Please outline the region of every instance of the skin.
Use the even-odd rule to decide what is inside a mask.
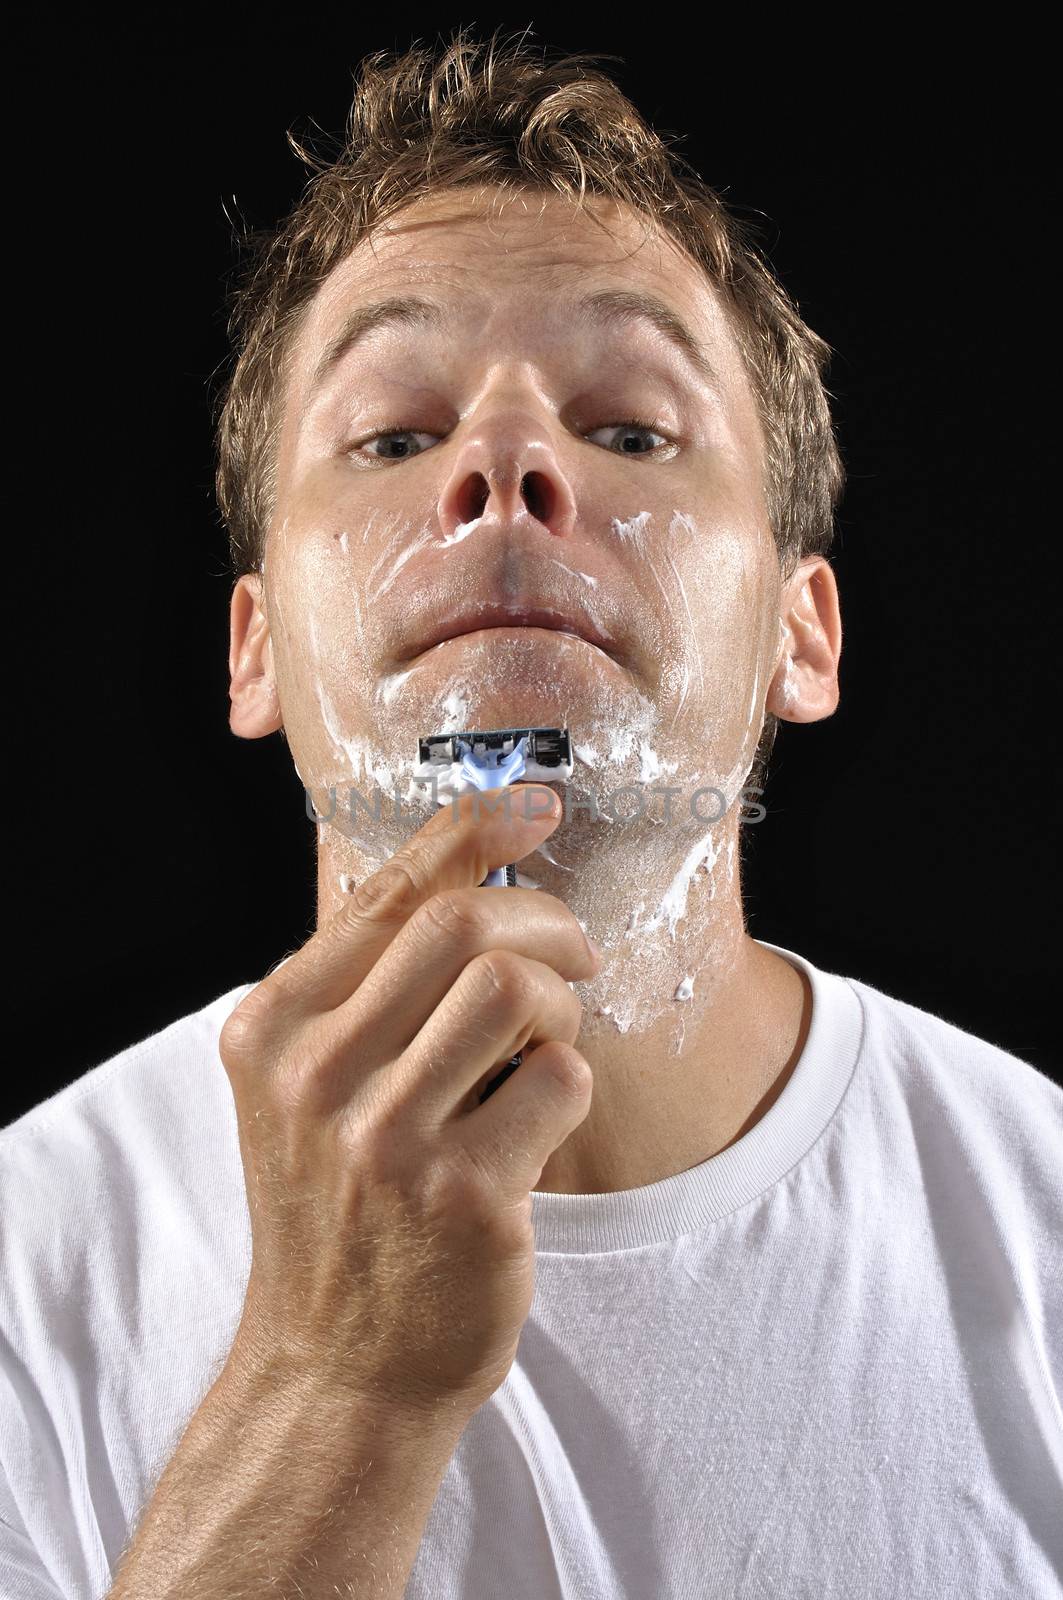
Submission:
[[[519,869],[534,889],[563,901],[605,952],[599,975],[575,988],[586,1009],[577,1045],[595,1073],[591,1111],[548,1161],[536,1189],[586,1194],[638,1187],[678,1174],[738,1141],[776,1101],[798,1061],[811,1021],[811,996],[804,977],[745,933],[739,871],[740,794],[766,710],[789,722],[819,721],[837,708],[841,623],[834,573],[821,556],[781,573],[763,497],[764,445],[751,388],[721,303],[697,266],[641,218],[603,201],[581,216],[565,198],[484,191],[437,195],[408,208],[338,265],[315,295],[293,348],[282,413],[276,510],[267,538],[265,572],[241,577],[231,599],[231,729],[242,738],[261,738],[284,728],[296,767],[319,814],[336,813],[318,828],[318,926],[437,809],[408,789],[419,735],[471,727],[568,726],[580,756],[569,792],[585,801]],[[637,289],[664,299],[695,332],[717,375],[709,386],[645,323],[615,331],[576,325],[563,301],[600,289]],[[449,307],[457,319],[449,336],[418,328],[388,329],[349,352],[324,388],[312,392],[313,367],[351,308],[387,295],[414,292]],[[422,651],[426,630],[454,605],[501,599],[580,610],[611,637],[611,654],[555,629],[486,627]],[[654,423],[630,438],[632,418]],[[350,813],[351,788],[367,802]],[[694,804],[694,790],[721,791]]]

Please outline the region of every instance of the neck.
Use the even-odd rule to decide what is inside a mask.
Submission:
[[[534,1188],[543,1192],[587,1194],[638,1188],[678,1174],[733,1144],[761,1118],[779,1096],[801,1055],[811,1018],[811,993],[802,973],[748,936],[744,927],[739,868],[739,813],[733,806],[718,824],[684,840],[668,828],[618,829],[608,837],[563,825],[536,854],[520,864],[520,884],[541,888],[565,902],[604,951],[602,970],[592,982],[578,985],[585,1020],[576,1044],[595,1074],[591,1109],[583,1122],[550,1158]],[[345,894],[379,865],[333,828],[319,826],[318,925],[337,911]]]

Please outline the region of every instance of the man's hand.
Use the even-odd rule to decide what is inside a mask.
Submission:
[[[221,1030],[220,1053],[234,1093],[252,1228],[252,1267],[231,1360],[262,1374],[317,1376],[323,1393],[352,1394],[384,1415],[433,1418],[442,1408],[468,1416],[500,1386],[512,1364],[534,1292],[531,1192],[551,1154],[586,1116],[591,1102],[591,1069],[575,1048],[582,1008],[568,981],[592,978],[601,961],[571,911],[542,891],[477,888],[490,869],[522,859],[553,831],[561,817],[560,799],[547,788],[519,783],[489,813],[480,795],[463,796],[458,820],[444,807],[290,959],[246,996]],[[526,1047],[523,1063],[481,1107],[477,1094],[510,1056]]]

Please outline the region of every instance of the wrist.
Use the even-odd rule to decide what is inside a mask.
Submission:
[[[252,1426],[290,1438],[294,1418],[313,1437],[326,1441],[334,1431],[338,1445],[354,1437],[364,1438],[389,1454],[401,1453],[406,1446],[419,1455],[435,1441],[450,1455],[477,1406],[458,1396],[433,1400],[366,1385],[357,1386],[306,1360],[300,1362],[238,1336],[209,1397],[212,1414],[226,1433]]]

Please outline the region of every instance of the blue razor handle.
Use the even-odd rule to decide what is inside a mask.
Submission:
[[[525,736],[520,736],[509,755],[500,756],[495,765],[481,765],[467,747],[463,749],[461,765],[461,777],[482,791],[499,789],[519,780],[526,773],[526,763],[524,754]],[[515,863],[491,870],[480,886],[515,886],[516,876]],[[514,1061],[519,1064],[519,1056]]]
[[[540,728],[499,730],[435,736],[419,741],[419,772],[425,774],[444,765],[452,768],[460,763],[458,779],[482,791],[500,789],[525,777],[547,781],[566,780],[573,774],[571,750],[568,730]],[[522,1051],[516,1053],[489,1082],[478,1100],[482,1105],[523,1061]],[[514,887],[516,883],[516,864],[510,864],[489,871],[480,887]]]
[[[519,780],[527,770],[524,755],[525,738],[521,737],[508,756],[502,757],[492,767],[478,764],[467,747],[462,754],[461,775],[482,791],[499,789]],[[479,1097],[479,1104],[483,1104],[522,1062],[524,1051],[518,1051],[499,1071]],[[516,884],[516,864],[509,864],[489,871],[481,886],[495,886],[512,887]]]

